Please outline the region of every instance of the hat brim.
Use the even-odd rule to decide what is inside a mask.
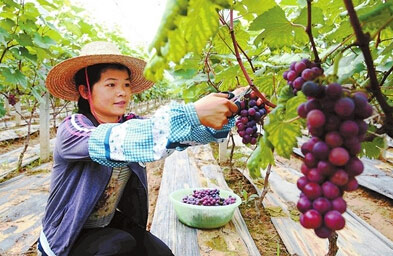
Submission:
[[[70,101],[76,101],[79,99],[80,95],[76,88],[74,77],[77,72],[82,68],[101,63],[117,63],[126,66],[131,72],[131,81],[130,81],[133,95],[139,93],[153,86],[154,83],[144,78],[143,72],[146,62],[140,59],[124,55],[108,54],[101,55],[92,55],[80,56],[68,59],[54,66],[49,72],[46,79],[46,86],[48,90],[53,96]]]

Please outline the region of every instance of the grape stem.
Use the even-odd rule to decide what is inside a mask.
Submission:
[[[258,97],[262,99],[263,103],[273,108],[277,107],[276,106],[275,104],[271,102],[264,96],[263,95],[253,83],[245,68],[241,59],[237,43],[234,32],[233,25],[233,9],[231,9],[230,12],[230,32],[236,56],[236,58],[247,81],[249,85]]]
[[[328,239],[329,241],[329,250],[326,256],[334,256],[336,255],[339,248],[338,248],[337,244],[338,234],[335,232],[334,231]]]
[[[271,169],[272,165],[270,163],[267,168],[264,180],[264,186],[263,190],[259,199],[259,205],[262,205],[263,200],[265,197],[269,189],[268,187],[269,183],[268,182],[271,171]]]
[[[393,107],[388,104],[380,88],[380,84],[378,81],[370,49],[369,46],[370,36],[368,33],[367,35],[363,33],[359,20],[354,8],[353,4],[351,0],[343,0],[347,10],[351,24],[353,28],[360,48],[363,54],[368,71],[368,75],[370,79],[370,83],[367,89],[370,90],[376,99],[385,115],[384,125],[383,126],[386,133],[393,139]]]
[[[218,92],[219,92],[219,88],[211,81],[210,77],[210,73],[212,70],[209,63],[210,49],[212,48],[209,48],[209,51],[207,53],[204,61],[205,65],[205,70],[207,73],[207,79],[208,79],[207,83],[211,86]]]
[[[312,23],[311,18],[312,20],[312,15],[311,4],[312,0],[307,0],[307,25],[305,31],[307,34],[311,43],[314,56],[314,62],[318,64],[319,66],[321,63],[321,61],[318,55],[315,42],[312,33]]]

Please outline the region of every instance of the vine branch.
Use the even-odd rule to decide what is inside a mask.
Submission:
[[[381,91],[378,81],[369,45],[370,36],[363,33],[358,17],[354,9],[353,4],[351,0],[343,0],[347,10],[351,24],[353,28],[360,48],[363,54],[367,68],[370,81],[368,88],[372,93],[376,99],[385,115],[384,125],[383,125],[386,132],[393,139],[393,108],[387,102],[384,96]]]
[[[393,70],[393,65],[384,75],[379,85],[382,86],[389,75],[391,74]]]
[[[233,27],[233,9],[231,9],[230,12],[230,32],[236,56],[236,58],[247,81],[249,85],[259,98],[261,98],[264,103],[269,106],[273,108],[277,106],[276,105],[268,100],[258,89],[253,83],[244,66],[242,61],[240,57],[239,49],[238,49]]]
[[[312,0],[307,0],[307,25],[305,30],[309,38],[312,48],[314,56],[314,62],[318,64],[322,63],[321,62],[320,58],[319,58],[314,39],[312,33],[312,15],[311,4]]]
[[[251,67],[251,68],[255,74],[255,72],[256,71],[252,63],[251,59],[242,48],[238,42],[236,42],[236,43],[238,47],[242,53],[246,58]],[[230,27],[223,17],[221,16],[223,15],[219,15],[219,18],[222,24],[228,27],[229,30],[230,28]],[[219,35],[220,37],[232,52],[233,52],[232,50],[228,45],[224,39]],[[235,56],[235,53],[234,54]]]

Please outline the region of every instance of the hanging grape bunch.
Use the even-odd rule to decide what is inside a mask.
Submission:
[[[9,104],[13,106],[16,104],[16,98],[14,94],[9,94],[8,99]]]
[[[342,215],[346,210],[346,203],[343,197],[344,192],[355,191],[359,185],[355,177],[363,172],[363,162],[356,156],[361,150],[361,143],[367,130],[368,126],[364,119],[372,115],[373,108],[368,102],[367,96],[361,92],[356,92],[352,95],[343,91],[341,84],[333,83],[326,86],[322,86],[310,81],[303,84],[302,92],[308,97],[308,101],[300,105],[297,110],[300,117],[307,119],[307,127],[312,138],[301,146],[301,150],[304,156],[301,172],[305,175],[298,179],[297,186],[302,192],[296,206],[301,213],[300,222],[303,227],[313,229],[319,238],[328,238],[333,231],[342,229],[345,225],[345,220]]]
[[[257,125],[259,123],[261,123],[264,117],[267,113],[266,107],[261,98],[257,97],[254,91],[250,93],[245,95],[243,100],[240,103],[239,117],[236,121],[236,125],[239,136],[242,137],[243,144],[249,144],[256,145],[258,136]]]
[[[283,78],[287,81],[288,85],[292,88],[294,94],[296,95],[297,91],[301,90],[302,87],[305,82],[315,80],[315,79],[323,74],[323,69],[319,67],[314,63],[307,59],[302,59],[301,61],[297,62],[293,62],[290,66],[289,70],[285,71],[283,74]]]

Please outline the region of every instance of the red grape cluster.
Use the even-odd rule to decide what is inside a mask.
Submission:
[[[313,80],[319,76],[323,75],[323,70],[314,63],[307,59],[303,59],[300,61],[291,63],[289,70],[285,71],[283,74],[283,78],[287,81],[288,85],[292,88],[294,94],[296,95],[297,91],[301,90],[302,86],[306,81],[310,81]]]
[[[219,206],[232,204],[236,202],[236,198],[231,196],[227,197],[226,199],[219,196],[220,192],[219,189],[201,189],[199,190],[194,190],[192,195],[186,196],[182,199],[182,202],[185,203],[194,205],[213,206]]]
[[[267,113],[267,110],[261,98],[258,98],[253,90],[251,93],[244,96],[244,100],[240,101],[240,105],[239,116],[236,121],[236,125],[239,136],[242,137],[243,144],[247,144],[249,143],[253,144],[253,145],[257,143],[258,132],[257,131],[257,125]]]
[[[363,172],[363,162],[356,156],[361,150],[361,143],[368,128],[367,124],[363,119],[372,115],[373,108],[368,102],[367,96],[361,92],[357,92],[350,96],[346,96],[341,85],[333,82],[327,86],[321,86],[309,80],[302,86],[302,92],[308,97],[308,101],[300,105],[297,109],[299,116],[307,119],[307,126],[312,138],[301,146],[301,150],[304,156],[301,172],[305,175],[298,179],[297,186],[302,192],[296,206],[301,213],[300,222],[303,227],[313,229],[319,238],[328,238],[333,231],[342,229],[345,225],[345,220],[342,215],[346,210],[346,203],[343,197],[344,191],[352,191],[358,188],[358,183],[355,177]]]
[[[11,94],[9,94],[8,99],[9,104],[13,106],[16,104],[16,100],[15,95]]]

